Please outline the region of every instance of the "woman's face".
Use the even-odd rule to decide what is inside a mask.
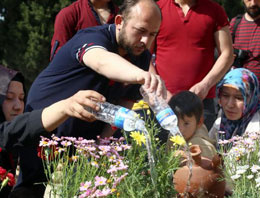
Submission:
[[[6,121],[10,121],[14,119],[13,118],[20,114],[22,114],[24,110],[24,98],[25,96],[22,83],[17,81],[11,81],[9,85],[7,93],[5,99],[3,103],[2,108]]]
[[[220,104],[228,120],[237,120],[241,118],[242,116],[244,104],[244,99],[242,94],[238,89],[230,87],[223,86],[220,93]]]

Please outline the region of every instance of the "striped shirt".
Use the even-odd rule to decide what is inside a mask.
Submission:
[[[260,21],[259,19],[255,21],[247,21],[243,15],[241,22],[238,25],[237,29],[235,33],[235,37],[234,44],[233,43],[234,48],[245,50],[250,50],[249,57],[244,63],[243,67],[248,69],[253,72],[254,72],[260,82]],[[230,26],[231,34],[233,34],[234,25],[236,17],[231,20]]]

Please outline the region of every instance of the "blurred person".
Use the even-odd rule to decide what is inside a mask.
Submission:
[[[230,23],[230,28],[233,40],[233,44],[234,50],[236,57],[233,66],[238,68],[243,67],[253,72],[257,77],[260,81],[260,42],[259,38],[260,34],[260,0],[243,0],[243,4],[245,9],[245,13],[243,15],[239,15],[233,18]]]
[[[118,7],[114,4],[112,0],[77,0],[70,5],[60,10],[56,17],[54,25],[54,32],[51,43],[51,55],[50,60],[52,60],[54,56],[63,45],[75,35],[78,30],[93,26],[102,25],[107,23],[112,24],[114,23],[114,19],[118,11]]]

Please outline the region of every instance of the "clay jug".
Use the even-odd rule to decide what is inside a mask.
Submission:
[[[221,167],[222,163],[221,157],[218,155],[214,156],[212,160],[207,158],[201,157],[201,150],[199,145],[193,145],[190,147],[190,151],[192,158],[192,173],[189,184],[188,186],[188,179],[190,175],[189,173],[189,169],[187,165],[187,159],[182,162],[182,167],[177,170],[174,174],[173,180],[175,189],[178,193],[178,198],[212,198],[223,198],[225,191],[225,183]]]

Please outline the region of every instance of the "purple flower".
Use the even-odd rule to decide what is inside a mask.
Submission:
[[[112,188],[116,188],[116,187],[128,174],[129,173],[124,173],[124,174],[120,176],[120,177],[115,180],[115,183],[114,183]]]
[[[117,172],[117,167],[114,165],[110,165],[110,167],[107,171],[107,173],[112,173]]]
[[[87,190],[82,194],[78,197],[80,198],[84,198],[89,196],[90,195],[91,195],[92,190],[88,189],[90,190]]]
[[[107,180],[105,177],[101,176],[102,177],[96,176],[95,179],[95,186],[98,186],[105,185]]]
[[[81,183],[80,190],[81,191],[85,191],[89,190],[89,188],[91,185],[91,181],[86,181],[85,183]]]
[[[121,146],[124,150],[128,150],[132,147],[130,145],[126,144],[125,145],[121,145]]]
[[[50,140],[48,143],[49,146],[54,146],[58,145],[58,142],[54,140]]]
[[[101,195],[104,196],[109,196],[107,195],[111,194],[111,189],[107,187],[108,188],[104,188],[101,192]]]
[[[74,142],[77,140],[75,137],[65,137],[65,139],[69,141]]]
[[[51,137],[54,141],[60,141],[61,139],[53,134]]]
[[[42,147],[48,147],[49,146],[48,142],[50,141],[42,140],[41,139],[39,146]]]
[[[110,151],[111,147],[106,145],[101,145],[103,146],[98,146],[98,148],[103,152],[101,153],[106,153]]]
[[[96,167],[97,169],[99,166],[99,165],[96,161],[92,161],[94,162],[91,162],[91,165]]]
[[[61,146],[62,145],[66,147],[70,146],[71,145],[73,144],[69,141],[64,140],[61,142]]]

